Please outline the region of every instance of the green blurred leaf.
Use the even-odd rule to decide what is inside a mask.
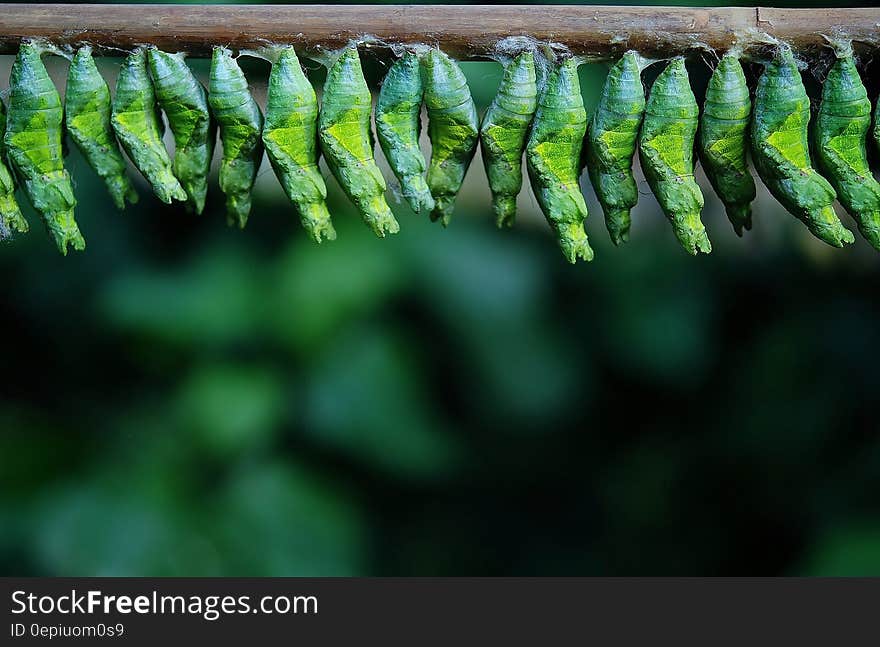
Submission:
[[[285,412],[284,386],[280,378],[270,370],[244,365],[206,365],[198,368],[184,383],[180,389],[178,403],[180,420],[185,428],[192,430],[202,447],[224,456],[230,457],[247,449],[266,445],[275,435]]]
[[[389,334],[356,327],[340,338],[316,366],[305,391],[304,414],[305,431],[317,441],[375,467],[406,478],[420,478],[445,473],[458,462],[460,450],[455,439],[444,425],[439,411],[435,410],[419,377],[420,370],[411,347]]]
[[[210,249],[184,267],[131,269],[107,282],[99,298],[97,306],[109,325],[128,333],[178,346],[208,347],[246,339],[261,328],[263,315],[263,285],[258,266],[240,249],[220,247]]]
[[[377,309],[402,287],[405,277],[383,241],[379,241],[366,229],[342,228],[338,240],[319,245],[301,239],[290,246],[277,262],[272,280],[273,296],[269,304],[269,314],[275,334],[293,349],[306,353],[329,342],[345,322],[362,317]]]
[[[530,247],[513,240],[495,243],[499,235],[486,224],[478,230],[473,228],[444,232],[444,245],[436,245],[430,232],[413,241],[410,262],[418,268],[419,293],[425,307],[436,320],[438,330],[447,332],[453,349],[468,359],[469,368],[456,376],[456,384],[474,405],[496,412],[499,416],[531,422],[544,421],[537,429],[548,431],[552,429],[547,422],[583,402],[588,393],[583,391],[576,397],[576,390],[590,379],[590,365],[580,361],[581,344],[566,328],[555,325],[545,289],[550,279],[546,260]]]
[[[363,550],[363,528],[358,513],[346,499],[292,462],[275,462],[248,465],[227,485],[218,501],[215,518],[220,531],[222,553],[228,574],[255,576],[349,576],[362,573],[365,568]]]
[[[676,249],[670,254],[640,254],[634,249],[631,254],[618,254],[613,264],[598,269],[599,275],[594,282],[603,295],[602,306],[608,310],[599,319],[603,347],[609,360],[627,374],[662,383],[666,388],[686,389],[699,382],[709,368],[715,349],[713,320],[715,301],[705,271],[695,266],[705,260],[687,257]]]
[[[186,572],[194,576],[211,574],[216,568],[213,554],[206,549],[195,522],[190,527],[182,523],[172,509],[149,499],[142,490],[115,487],[109,481],[79,484],[66,484],[59,489],[48,492],[43,505],[38,509],[36,542],[40,561],[47,574],[59,576],[134,576],[148,573],[157,576]]]

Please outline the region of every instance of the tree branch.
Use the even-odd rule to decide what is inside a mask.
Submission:
[[[877,43],[880,8],[830,9],[714,8],[615,6],[530,6],[286,5],[132,5],[0,4],[0,53],[14,53],[23,38],[42,37],[61,45],[93,44],[99,52],[114,54],[113,48],[129,49],[138,44],[153,44],[170,51],[185,51],[198,56],[208,55],[212,45],[223,44],[238,49],[255,48],[270,42],[299,44],[306,50],[340,47],[352,39],[371,36],[388,43],[435,43],[451,54],[463,58],[485,57],[502,37],[522,35],[562,43],[578,54],[608,58],[632,47],[647,55],[667,56],[706,46],[723,52],[738,40],[763,32],[802,50],[823,45],[823,34]]]

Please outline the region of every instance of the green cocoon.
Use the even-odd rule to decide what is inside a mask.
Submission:
[[[268,87],[267,107],[262,139],[272,167],[288,198],[294,206],[306,231],[314,241],[320,243],[323,239],[334,240],[336,235],[325,201],[327,193],[326,185],[318,167],[317,131],[318,105],[315,91],[305,76],[293,47],[280,48],[273,64]]]
[[[172,172],[170,159],[162,139],[164,129],[147,69],[145,51],[139,47],[123,61],[117,80],[115,97],[112,104],[111,125],[123,148],[135,166],[150,184],[156,196],[166,204],[174,200],[186,200],[186,193]]]
[[[251,95],[246,78],[230,51],[223,47],[215,47],[213,51],[208,97],[210,108],[219,128],[223,153],[219,175],[220,187],[226,196],[227,224],[245,228],[251,209],[251,193],[262,158],[263,150],[261,137],[263,125],[263,117],[258,105]]]
[[[759,176],[777,200],[791,213],[803,221],[815,236],[832,246],[838,247],[854,242],[854,235],[842,225],[832,206],[836,198],[835,190],[811,165],[808,146],[808,129],[810,117],[810,102],[791,50],[783,46],[772,61],[766,65],[757,85],[751,134],[753,160]]]
[[[5,161],[6,157],[3,142],[6,126],[6,112],[5,105],[0,100],[0,240],[4,240],[10,237],[14,233],[26,233],[29,229],[29,225],[22,215],[14,194],[16,188],[14,178],[7,166]]]
[[[747,164],[748,128],[751,111],[751,99],[742,66],[734,55],[725,55],[719,62],[708,84],[700,126],[700,157],[713,188],[725,206],[727,215],[737,234],[742,236],[743,229],[751,230],[751,203],[756,195],[755,184]]]
[[[628,241],[631,222],[630,211],[638,202],[638,191],[632,170],[632,163],[639,131],[643,119],[646,101],[641,76],[642,63],[638,53],[629,50],[609,71],[596,111],[589,123],[585,148],[586,165],[590,179],[603,210],[607,229],[615,246]]]
[[[533,52],[522,52],[506,65],[498,91],[483,119],[480,131],[481,150],[492,196],[492,205],[497,227],[512,226],[516,215],[516,199],[522,188],[522,162],[528,131],[537,107],[537,90],[535,62]]]
[[[593,255],[583,224],[589,214],[579,185],[580,161],[586,128],[586,113],[580,89],[576,59],[568,58],[563,62],[550,68],[542,90],[526,148],[527,167],[533,191],[544,214],[555,233],[564,255],[571,264],[579,258],[590,261]]]
[[[175,143],[175,152],[172,169],[187,195],[187,208],[200,215],[203,211],[207,190],[207,184],[216,136],[215,126],[211,118],[205,89],[185,63],[183,53],[170,54],[151,47],[149,51],[149,65],[157,100],[167,118]]]
[[[427,176],[427,182],[435,201],[435,207],[431,214],[432,221],[440,220],[445,227],[450,221],[456,197],[475,153],[479,137],[479,124],[475,105],[465,77],[459,66],[443,52],[433,48],[423,57],[422,66],[425,82],[425,102],[429,120],[428,131],[432,149]]]
[[[65,97],[65,122],[69,135],[90,166],[103,180],[117,209],[124,209],[126,202],[137,203],[138,196],[126,173],[126,163],[118,146],[111,124],[111,98],[109,88],[99,72],[92,56],[92,47],[84,46],[78,50],[69,67]]]
[[[364,78],[357,49],[351,46],[344,51],[329,68],[324,88],[321,112],[319,116],[319,132],[322,149],[330,169],[340,186],[360,211],[362,218],[378,236],[383,237],[388,233],[398,233],[399,226],[384,197],[386,183],[373,157],[371,126],[372,96]]]
[[[856,220],[860,232],[874,248],[880,250],[880,186],[869,169],[866,153],[866,136],[871,124],[871,105],[852,56],[839,59],[829,72],[824,84],[815,130],[815,152],[819,168],[835,189],[841,203],[849,214]]]
[[[434,208],[434,201],[425,180],[426,162],[419,146],[421,127],[420,115],[424,91],[421,75],[419,58],[415,53],[407,52],[390,67],[381,87],[375,111],[376,128],[379,142],[392,170],[400,183],[403,195],[415,213],[430,213]]]
[[[649,95],[639,141],[640,160],[646,178],[663,211],[672,224],[676,237],[685,250],[692,255],[711,252],[711,245],[700,217],[704,201],[701,191],[694,177],[694,146],[698,123],[699,109],[691,89],[684,59],[677,56],[655,80]]]
[[[44,222],[59,251],[66,256],[68,245],[81,252],[85,247],[85,241],[80,232],[74,217],[75,199],[69,175],[63,165],[62,141],[63,111],[61,99],[48,74],[41,58],[45,49],[38,44],[25,42],[21,46],[10,73],[9,108],[4,142],[9,162],[21,182],[29,200]]]

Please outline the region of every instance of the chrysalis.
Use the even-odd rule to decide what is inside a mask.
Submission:
[[[641,77],[643,60],[635,51],[629,51],[610,69],[595,113],[589,123],[585,148],[586,164],[590,179],[604,212],[606,226],[615,245],[628,241],[631,221],[629,212],[638,202],[638,191],[632,170],[632,163],[639,131],[644,115],[646,99]]]
[[[176,200],[186,200],[186,194],[171,170],[171,162],[162,139],[163,127],[146,65],[146,52],[139,47],[124,60],[118,75],[115,95],[112,105],[111,123],[120,143],[135,166],[150,184],[157,197],[166,203]]]
[[[45,223],[60,252],[66,256],[68,245],[81,252],[85,247],[85,243],[74,218],[75,199],[69,174],[64,168],[62,154],[62,136],[63,114],[61,99],[40,58],[46,48],[35,43],[22,43],[11,70],[8,119],[4,139],[8,160],[21,182],[28,198]]]
[[[263,154],[261,135],[263,124],[263,117],[258,105],[251,95],[246,78],[229,50],[223,47],[215,47],[213,51],[208,98],[211,110],[219,126],[223,153],[219,175],[220,187],[226,196],[227,222],[244,229],[251,209],[251,192]]]
[[[590,262],[593,256],[583,224],[589,213],[579,186],[580,159],[586,128],[586,115],[577,72],[577,64],[574,58],[569,58],[550,69],[540,97],[526,148],[527,167],[533,191],[544,214],[555,233],[564,255],[573,264],[579,257]]]
[[[692,255],[702,252],[710,253],[711,245],[700,216],[704,201],[701,191],[694,178],[694,145],[698,122],[699,109],[691,89],[684,59],[678,57],[673,59],[655,81],[650,91],[639,141],[640,160],[646,178],[663,211],[672,224],[677,238],[684,249]]]
[[[743,229],[751,230],[751,203],[756,195],[755,184],[747,165],[748,131],[751,108],[749,90],[741,64],[736,56],[728,54],[721,58],[708,84],[700,128],[700,156],[711,184],[725,206],[727,215],[737,234],[741,236]]]
[[[537,107],[537,92],[535,62],[533,52],[522,52],[506,65],[498,91],[483,119],[480,131],[481,150],[492,196],[492,204],[497,227],[512,226],[516,213],[516,199],[522,188],[522,162],[528,130]]]
[[[348,47],[329,68],[324,88],[322,106],[319,118],[319,132],[323,153],[334,176],[343,190],[358,208],[364,220],[378,236],[384,237],[386,233],[397,233],[400,227],[383,196],[387,185],[373,158],[371,127],[372,96],[364,78],[356,47]]]
[[[68,133],[92,169],[103,179],[117,209],[124,209],[126,200],[134,204],[139,199],[126,173],[126,166],[111,126],[111,100],[109,88],[97,68],[93,58],[91,46],[84,46],[78,50],[69,67],[65,97],[65,121]]]
[[[420,114],[424,92],[418,55],[407,51],[390,68],[381,86],[375,112],[376,128],[379,142],[392,170],[399,181],[404,196],[415,213],[430,212],[434,209],[434,202],[425,180],[426,162],[419,146],[419,137],[421,130]]]
[[[26,233],[29,229],[29,225],[22,215],[15,198],[15,181],[6,164],[6,157],[3,142],[6,126],[6,112],[5,105],[0,100],[0,240],[6,239],[14,233]]]
[[[149,65],[158,103],[166,115],[175,143],[175,152],[172,169],[187,195],[187,208],[200,215],[203,211],[207,190],[207,183],[216,135],[215,126],[211,118],[205,89],[185,63],[183,53],[171,54],[150,47],[149,52]]]
[[[859,230],[874,248],[880,250],[880,186],[869,169],[866,153],[866,137],[871,121],[871,105],[852,56],[850,55],[839,59],[831,69],[824,83],[815,131],[815,152],[820,169],[835,189],[841,203],[849,214],[857,221]]]
[[[425,83],[425,101],[429,122],[428,130],[432,151],[427,177],[427,182],[435,201],[435,207],[431,214],[431,219],[447,225],[451,217],[456,196],[475,153],[479,135],[479,124],[476,110],[467,81],[460,67],[444,53],[437,49],[431,49],[422,60]]]
[[[307,232],[318,244],[324,239],[333,240],[337,237],[325,202],[327,192],[324,180],[318,167],[317,130],[318,106],[315,91],[305,76],[293,47],[279,48],[269,79],[266,116],[262,136],[262,140],[273,169],[289,199],[293,204]]]
[[[841,224],[832,206],[836,196],[834,189],[811,165],[808,146],[808,128],[810,117],[810,103],[792,52],[789,47],[783,47],[766,67],[757,84],[751,134],[753,158],[759,176],[777,200],[791,213],[803,221],[814,235],[836,248],[855,241],[853,234]]]

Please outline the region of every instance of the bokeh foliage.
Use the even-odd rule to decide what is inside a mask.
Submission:
[[[612,247],[590,188],[588,231],[597,253],[594,263],[571,267],[563,261],[527,189],[520,200],[521,221],[511,233],[493,230],[487,184],[478,159],[473,166],[448,231],[414,216],[400,200],[395,205],[402,233],[380,242],[364,227],[328,175],[329,203],[340,237],[319,247],[308,240],[265,163],[257,188],[252,219],[244,232],[227,229],[215,177],[201,218],[159,204],[140,182],[141,203],[116,214],[99,181],[74,150],[69,156],[88,251],[60,258],[29,211],[33,232],[0,250],[3,387],[0,391],[0,573],[21,575],[880,574],[880,439],[877,420],[880,260],[862,240],[845,252],[824,248],[762,191],[755,206],[755,230],[737,240],[709,188],[705,218],[715,249],[707,258],[690,258],[681,251],[643,180],[630,244]],[[479,110],[486,109],[501,73],[495,63],[466,63]],[[593,64],[580,70],[588,107],[594,106],[605,68]],[[246,68],[259,96],[265,89],[266,66],[255,62]],[[694,61],[694,86],[705,84],[705,67]],[[116,61],[101,64],[111,77]]]

